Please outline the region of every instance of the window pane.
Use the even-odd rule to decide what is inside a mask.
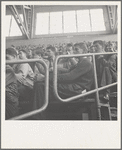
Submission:
[[[10,15],[8,15],[4,18],[6,18],[5,22],[6,20],[6,28],[5,33],[6,31],[5,35],[8,36],[9,36],[10,26],[10,22],[12,18],[12,16]]]
[[[21,36],[22,35],[21,31],[14,18],[12,15],[7,15],[6,18],[6,36]],[[23,22],[23,17],[21,14],[20,16]]]
[[[49,13],[37,13],[37,17],[36,20],[37,18],[36,25],[36,30],[35,34],[37,35],[42,34],[48,34],[49,28]]]
[[[103,13],[103,9],[91,9],[90,12],[91,16],[92,30],[93,31],[105,31],[106,30],[105,25]]]
[[[21,36],[22,34],[22,33],[17,23],[16,22],[16,21],[12,15],[12,22],[11,29],[10,36]],[[23,22],[23,15],[20,15],[20,16]]]
[[[76,32],[76,20],[75,11],[65,11],[63,12],[64,24],[64,33]]]
[[[51,34],[56,33],[62,33],[62,12],[53,12],[51,13],[50,14],[50,32]]]
[[[78,32],[84,32],[91,31],[90,21],[89,10],[78,10],[77,13],[77,22],[78,28]]]

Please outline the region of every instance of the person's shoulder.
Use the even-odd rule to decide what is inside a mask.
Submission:
[[[9,70],[10,69],[11,71],[12,67],[10,65],[6,65],[6,70]]]
[[[82,63],[86,63],[87,64],[92,65],[92,62],[87,58],[83,58],[83,59]]]
[[[44,62],[48,63],[50,61],[46,59],[42,59],[44,60]]]
[[[13,68],[9,65],[6,65],[6,71],[9,72],[14,72]]]

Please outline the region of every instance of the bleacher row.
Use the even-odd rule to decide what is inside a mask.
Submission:
[[[49,88],[49,101],[55,101],[55,97],[51,95],[53,89],[52,85],[53,77],[53,63],[55,60],[56,55],[64,54],[61,52],[67,52],[68,55],[73,54],[79,54],[79,57],[75,58],[75,56],[67,59],[63,58],[58,61],[57,69],[58,87],[58,91],[60,96],[65,98],[80,94],[84,91],[88,91],[92,90],[92,86],[94,81],[94,74],[93,63],[92,59],[88,56],[82,58],[81,54],[92,53],[101,53],[95,58],[96,66],[98,87],[100,87],[117,82],[117,56],[115,53],[109,54],[103,52],[117,52],[117,42],[107,42],[98,40],[92,43],[88,42],[88,43],[84,42],[78,43],[64,43],[64,45],[59,44],[59,45],[50,45],[45,46],[37,45],[33,45],[33,50],[31,45],[26,46],[16,47],[12,45],[11,48],[6,49],[6,59],[10,61],[15,61],[14,65],[10,65],[6,71],[7,76],[6,77],[6,89],[10,92],[6,98],[9,102],[14,100],[10,97],[11,93],[11,87],[9,79],[13,79],[11,81],[14,86],[14,90],[17,94],[16,88],[17,83],[19,94],[19,100],[16,93],[16,98],[19,102],[19,106],[21,109],[19,113],[22,114],[42,107],[44,103],[44,90],[45,70],[41,64],[37,63],[33,66],[33,63],[26,63],[15,65],[17,61],[22,59],[23,60],[27,60],[29,50],[33,51],[33,53],[29,59],[43,59],[49,68],[49,79],[50,83]],[[116,88],[112,89],[108,89],[103,91],[100,96],[108,103],[110,91],[116,92]],[[10,109],[10,104],[6,106],[6,113],[9,108],[13,113],[13,108]],[[48,57],[43,58],[42,54],[42,53]],[[9,111],[7,119],[11,116],[9,116],[10,112]],[[40,115],[39,120],[43,118]],[[14,83],[13,81],[18,81]],[[97,47],[99,44],[99,48]],[[19,109],[16,107],[15,105],[16,109]],[[13,116],[15,115],[10,115]]]
[[[23,50],[21,49],[28,50],[33,50],[37,48],[40,48],[45,51],[46,47],[51,45],[51,44],[43,45],[45,44],[34,45],[28,44],[30,45],[24,45],[16,46],[12,45],[10,46],[18,50]],[[107,52],[116,52],[117,50],[117,41],[107,41],[109,42],[103,41],[104,43],[106,53]],[[53,47],[54,46],[56,48],[57,52],[65,48],[67,44],[68,43],[58,43],[56,44],[52,44]],[[88,52],[92,52],[92,42],[88,42],[82,41],[85,43],[86,43],[88,50]],[[76,43],[71,43],[72,45]]]

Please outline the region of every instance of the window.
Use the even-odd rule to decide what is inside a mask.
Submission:
[[[103,10],[101,9],[91,9],[90,12],[91,17],[91,21],[92,31],[105,31],[105,26],[103,14]]]
[[[36,32],[35,30],[36,35],[44,34],[48,34],[49,32],[49,13],[37,13],[37,17],[36,28]]]
[[[36,31],[35,32],[36,35],[45,34],[54,34],[69,33],[86,32],[103,31],[107,30],[106,29],[104,21],[103,10],[104,9],[89,9],[85,10],[75,10],[71,11],[55,12],[37,13]]]
[[[6,18],[6,36],[22,36],[22,33],[20,29],[13,16],[11,15],[7,15]],[[23,22],[23,17],[21,14],[20,16]]]
[[[51,12],[50,15],[50,34],[58,33],[62,33],[62,12]]]
[[[77,18],[78,32],[86,32],[91,31],[90,19],[89,10],[80,10],[76,11],[77,13]]]
[[[64,11],[63,13],[63,17],[64,21],[63,19],[64,25],[64,33],[67,33],[76,32],[76,18],[75,11]]]

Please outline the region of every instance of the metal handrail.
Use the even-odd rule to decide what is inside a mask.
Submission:
[[[67,55],[63,55],[57,56],[53,64],[54,68],[53,84],[54,84],[53,88],[54,90],[54,94],[57,99],[63,102],[69,102],[82,97],[85,96],[89,95],[90,94],[94,93],[101,90],[115,85],[116,83],[109,85],[108,85],[104,87],[98,88],[97,82],[96,69],[95,65],[94,66],[94,70],[95,74],[94,72],[95,83],[96,87],[95,87],[96,89],[90,91],[83,94],[80,94],[69,98],[63,99],[60,97],[59,97],[57,89],[57,67],[58,59],[63,58],[79,57],[88,56],[93,56],[93,60],[94,64],[95,64],[95,55],[102,55],[113,54],[117,54],[117,52],[107,52],[105,53],[97,53],[81,54]]]
[[[48,91],[49,87],[49,73],[47,64],[42,60],[40,59],[26,59],[28,60],[23,60],[11,61],[7,61],[6,64],[14,64],[27,63],[34,62],[32,63],[37,62],[41,64],[42,64],[45,69],[45,102],[43,106],[37,110],[31,111],[27,113],[14,117],[8,120],[16,120],[23,119],[27,117],[29,117],[36,114],[41,112],[45,110],[48,105],[48,101],[49,89]]]
[[[98,119],[101,120],[100,104],[99,97],[99,91],[100,91],[107,88],[111,87],[118,84],[116,83],[118,82],[111,84],[107,85],[103,87],[98,88],[97,77],[96,67],[95,58],[96,55],[104,55],[113,54],[117,54],[117,52],[107,52],[103,53],[93,53],[85,54],[69,55],[63,55],[57,56],[54,62],[53,67],[54,65],[54,69],[53,84],[54,84],[53,88],[55,97],[59,100],[63,102],[69,102],[77,99],[88,95],[94,93],[96,93],[96,101],[98,109],[97,108],[98,114]],[[95,85],[95,89],[85,93],[74,96],[69,98],[63,99],[60,97],[59,97],[57,89],[57,67],[58,59],[63,58],[79,57],[83,57],[84,56],[91,56],[93,57],[93,61],[94,77]],[[109,111],[109,115],[110,114],[110,110],[108,107]],[[111,119],[111,114],[110,116],[110,121]]]

